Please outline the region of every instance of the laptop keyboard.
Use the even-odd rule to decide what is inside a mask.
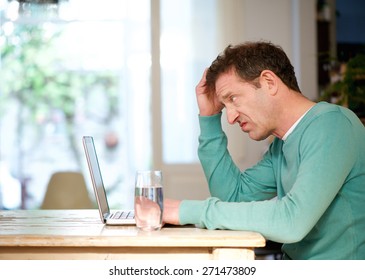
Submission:
[[[112,219],[134,219],[134,211],[117,211],[113,214]]]

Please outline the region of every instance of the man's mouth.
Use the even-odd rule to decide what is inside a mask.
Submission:
[[[241,130],[245,131],[245,129],[248,123],[246,122],[239,122],[239,124],[241,128]]]

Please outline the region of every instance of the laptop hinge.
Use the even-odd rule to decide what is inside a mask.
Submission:
[[[104,213],[103,216],[104,222],[106,222],[110,215],[110,213]]]

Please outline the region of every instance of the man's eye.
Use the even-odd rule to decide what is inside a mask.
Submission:
[[[229,102],[233,102],[232,103],[236,101],[237,97],[233,95],[231,96],[230,96],[229,100],[231,101]]]

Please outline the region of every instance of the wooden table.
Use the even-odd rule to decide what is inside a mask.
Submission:
[[[195,227],[175,226],[168,226],[159,231],[151,232],[143,232],[132,226],[106,226],[101,223],[97,210],[5,210],[0,212],[0,259],[12,260],[17,259],[39,259],[43,260],[54,259],[62,260],[79,259],[85,260],[90,259],[98,260],[103,259],[122,259],[126,260],[141,259],[183,259],[187,260],[198,259],[255,259],[254,248],[265,246],[265,239],[258,233],[245,231],[212,230],[200,229]]]

